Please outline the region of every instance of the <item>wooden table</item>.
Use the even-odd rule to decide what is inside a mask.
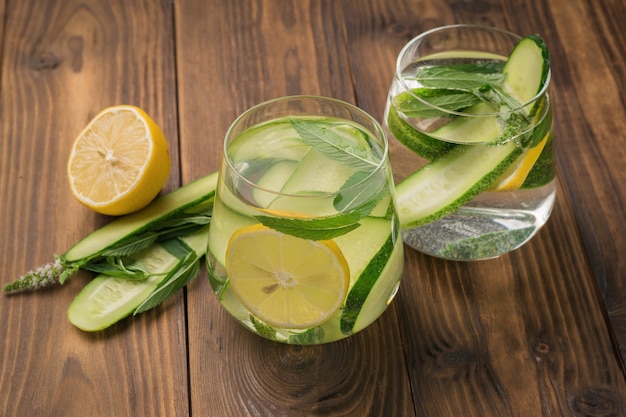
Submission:
[[[364,331],[344,341],[316,347],[287,346],[264,340],[239,327],[220,307],[210,289],[205,270],[188,287],[152,311],[126,320],[103,332],[87,335],[66,321],[67,305],[92,276],[83,272],[55,290],[0,297],[0,415],[5,416],[351,416],[626,416],[626,215],[626,132],[626,7],[623,0],[413,0],[158,0],[0,0],[0,260],[3,284],[52,259],[89,232],[112,220],[87,210],[71,197],[64,170],[72,141],[91,118],[105,106],[124,103],[141,106],[160,124],[168,139],[174,163],[166,192],[218,169],[222,139],[228,126],[242,111],[266,99],[293,94],[325,95],[353,102],[380,119],[398,51],[411,37],[436,26],[461,22],[488,24],[523,34],[540,33],[551,47],[559,182],[557,203],[550,221],[529,244],[497,260],[469,263],[444,262],[407,249],[405,274],[398,297],[382,318]]]

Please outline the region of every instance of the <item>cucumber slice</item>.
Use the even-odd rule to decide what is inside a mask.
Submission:
[[[204,177],[198,179],[172,192],[158,198],[145,208],[135,213],[117,219],[93,232],[74,245],[61,257],[64,262],[81,264],[96,256],[103,251],[116,245],[128,238],[149,230],[159,223],[177,214],[193,208],[201,204],[213,199],[217,183],[217,171]]]
[[[504,132],[503,124],[499,122],[498,116],[492,115],[494,111],[492,107],[485,103],[480,103],[465,110],[464,113],[470,114],[477,117],[457,117],[452,120],[438,129],[430,133],[433,137],[442,139],[447,142],[452,142],[461,144],[474,143],[489,143],[499,138]]]
[[[435,220],[453,212],[489,187],[516,159],[523,152],[512,140],[502,145],[493,146],[483,145],[476,145],[458,146],[451,151],[417,171],[396,186],[396,196],[401,226],[418,226]]]
[[[162,244],[155,244],[133,257],[135,259],[145,265],[151,274],[146,280],[133,280],[103,275],[99,275],[87,284],[71,303],[68,310],[68,318],[71,323],[83,331],[91,332],[103,330],[136,311],[136,310],[151,293],[156,290],[160,283],[183,262],[183,254],[168,251],[166,243]],[[195,256],[199,258],[205,254],[208,235],[208,226],[191,235],[175,239],[183,243],[186,250],[195,252]]]
[[[340,321],[340,326],[342,334],[351,334],[364,328],[374,321],[385,310],[397,291],[403,268],[403,245],[401,240],[394,241],[394,236],[390,234],[380,249],[371,259],[359,276],[346,298]]]
[[[354,169],[346,165],[341,164],[328,158],[316,150],[311,148],[300,162],[293,174],[285,184],[281,192],[288,194],[309,194],[334,192],[340,189],[354,172]]]
[[[400,278],[403,264],[403,245],[401,239],[397,238],[391,222],[386,218],[366,217],[360,220],[362,226],[347,234],[334,239],[348,262],[351,273],[351,287],[341,314],[340,325],[343,334],[349,334],[358,331],[373,321],[387,306],[387,302],[393,295]]]
[[[346,182],[354,172],[354,169],[331,160],[316,150],[311,148],[300,162],[280,191],[285,194],[279,196],[267,207],[271,210],[321,216],[336,214],[332,198],[328,194],[339,190]],[[309,198],[296,198],[298,194]]]
[[[254,188],[252,194],[255,201],[259,207],[267,208],[276,197],[276,193],[280,191],[284,186],[286,182],[294,172],[297,167],[297,162],[289,160],[281,160],[270,166],[262,177],[256,183],[259,188]]]
[[[546,141],[541,153],[528,174],[520,188],[523,189],[528,189],[540,187],[548,183],[553,180],[556,174],[554,163],[553,134],[551,130],[547,136]]]
[[[541,92],[549,78],[550,70],[549,62],[550,58],[547,46],[541,37],[537,35],[531,35],[522,39],[515,47],[511,53],[503,69],[505,76],[504,90],[513,95],[522,103],[527,103],[535,97]],[[532,115],[536,104],[534,103],[526,107],[526,112]]]
[[[248,129],[241,133],[228,147],[227,151],[230,158],[235,164],[242,163],[247,163],[251,160],[273,158],[291,160],[295,161],[300,160],[307,151],[309,147],[301,141],[297,133],[289,123],[284,119],[277,119]]]
[[[394,137],[405,146],[418,155],[430,161],[435,159],[446,152],[455,145],[433,138],[421,132],[413,127],[402,118],[394,105],[390,104],[387,119],[387,126]]]

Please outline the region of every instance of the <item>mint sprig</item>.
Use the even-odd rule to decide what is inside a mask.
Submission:
[[[489,62],[480,62],[478,63],[458,64],[427,67],[420,69],[415,78],[419,82],[426,87],[453,89],[460,89],[468,91],[480,88],[485,85],[500,85],[504,80],[505,76],[501,71],[503,66],[501,63]]]
[[[344,184],[338,192],[333,202],[334,207],[337,211],[346,213],[358,210],[363,217],[369,214],[383,197],[389,194],[389,187],[387,183],[387,179],[383,172],[379,172],[372,178],[368,182],[367,186],[362,184],[370,174],[362,172],[355,172]]]
[[[360,225],[359,221],[362,217],[360,212],[355,211],[350,213],[343,213],[331,216],[316,218],[299,218],[283,217],[257,216],[256,219],[262,224],[280,232],[305,239],[316,240],[328,240],[338,237],[358,228]]]
[[[402,93],[394,98],[394,102],[396,109],[407,117],[430,117],[447,116],[446,110],[451,111],[455,111],[475,105],[482,101],[473,91],[464,91],[459,89],[441,88],[417,88],[408,92]]]
[[[297,131],[303,141],[328,158],[339,162],[360,171],[371,172],[377,167],[378,162],[370,160],[366,149],[360,147],[354,142],[339,134],[333,130],[337,125],[324,120],[289,118],[290,125]]]

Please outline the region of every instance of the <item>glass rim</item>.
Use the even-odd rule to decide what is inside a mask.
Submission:
[[[470,24],[462,23],[460,24],[446,25],[433,28],[419,34],[407,42],[400,51],[396,60],[395,75],[406,92],[425,105],[429,107],[450,115],[458,115],[468,117],[492,117],[498,115],[505,115],[515,113],[539,100],[544,96],[548,94],[551,80],[551,65],[548,65],[548,71],[544,85],[532,98],[516,107],[503,111],[496,111],[492,113],[473,114],[469,115],[466,113],[454,111],[436,106],[413,93],[401,75],[404,68],[401,63],[408,50],[428,36],[448,30],[457,29],[473,29],[494,32],[514,38],[518,41],[524,37],[507,30],[491,26],[476,24]],[[410,62],[416,62],[415,59]]]
[[[245,177],[236,166],[227,151],[232,132],[246,117],[260,108],[284,101],[295,100],[325,101],[343,106],[350,111],[358,113],[370,121],[375,131],[362,125],[361,123],[341,117],[329,115],[320,115],[307,112],[299,113],[297,115],[332,117],[342,120],[346,120],[357,125],[375,138],[380,141],[382,152],[379,161],[373,163],[372,171],[359,181],[349,187],[340,189],[344,192],[364,186],[372,177],[378,173],[387,165],[389,158],[389,146],[388,139],[380,123],[369,113],[355,105],[340,99],[316,95],[289,95],[274,98],[257,103],[240,114],[231,124],[227,130],[223,143],[223,159],[228,165],[229,170],[236,174],[237,178],[245,182],[256,189],[278,196],[302,199],[321,199],[339,195],[339,191],[321,191],[314,194],[299,194],[287,193],[261,186]],[[289,116],[284,115],[257,123],[256,125],[266,123]],[[242,130],[239,134],[254,126],[254,125]]]

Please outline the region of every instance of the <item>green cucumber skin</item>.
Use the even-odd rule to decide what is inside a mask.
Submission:
[[[556,172],[554,160],[553,137],[553,133],[550,131],[548,139],[540,155],[520,188],[523,189],[528,189],[537,188],[547,184],[554,179]]]
[[[352,334],[353,329],[363,305],[375,283],[386,266],[393,251],[395,238],[390,235],[386,242],[368,264],[361,274],[348,294],[345,303],[340,321],[340,328],[342,333],[347,335]]]
[[[503,69],[503,73],[505,73],[505,82],[516,94],[523,102],[527,102],[535,97],[542,91],[549,80],[550,72],[550,56],[549,51],[545,42],[540,36],[536,35],[530,35],[520,40],[511,53]],[[535,64],[540,64],[540,71],[537,83],[534,87],[527,88],[529,80],[529,72]],[[536,112],[539,104],[539,101],[527,106],[527,111],[531,116]],[[539,63],[532,59],[538,55],[541,62]]]
[[[435,159],[449,151],[455,144],[450,143],[439,140],[422,133],[407,123],[399,114],[393,105],[389,104],[388,121],[387,125],[395,138],[412,151],[418,155],[430,161]]]
[[[86,332],[93,332],[102,330],[114,324],[133,313],[138,306],[155,290],[168,273],[177,267],[182,260],[170,253],[166,248],[159,244],[155,244],[142,253],[143,257],[144,262],[151,258],[150,272],[154,274],[143,280],[132,280],[104,275],[99,275],[87,284],[74,299],[68,309],[68,319],[76,327]],[[187,236],[177,238],[183,245],[194,251],[198,259],[205,254],[208,237],[208,225],[199,231]],[[105,308],[108,299],[110,303],[109,307],[117,301],[112,294],[119,294],[126,299],[109,312],[94,311],[94,304],[100,303]],[[137,260],[142,261],[142,256],[138,255]]]
[[[71,247],[61,258],[64,263],[84,263],[90,259],[99,255],[102,251],[112,247],[127,238],[134,236],[147,230],[159,223],[177,214],[201,204],[214,196],[217,183],[218,172],[214,172],[206,176],[198,179],[172,192],[158,198],[145,208],[137,212],[119,218],[93,232]]]
[[[523,151],[511,140],[505,144],[496,146],[478,145],[461,145],[442,157],[421,168],[396,186],[396,197],[400,221],[403,228],[419,226],[431,222],[455,211],[485,190],[512,164]],[[480,154],[497,152],[499,148],[504,155],[487,165],[483,167],[473,166],[456,174],[450,170],[459,167],[459,162],[463,157],[467,158],[472,152]],[[476,177],[476,181],[464,191],[456,193],[449,193],[444,190],[431,187],[428,191],[429,185],[436,179],[447,174],[449,178],[449,183],[453,183],[458,179],[471,175]],[[439,197],[439,201],[432,209],[421,212],[414,207],[419,207],[420,201],[429,201]],[[428,195],[415,196],[418,189],[426,189]],[[468,158],[467,165],[475,158]]]

